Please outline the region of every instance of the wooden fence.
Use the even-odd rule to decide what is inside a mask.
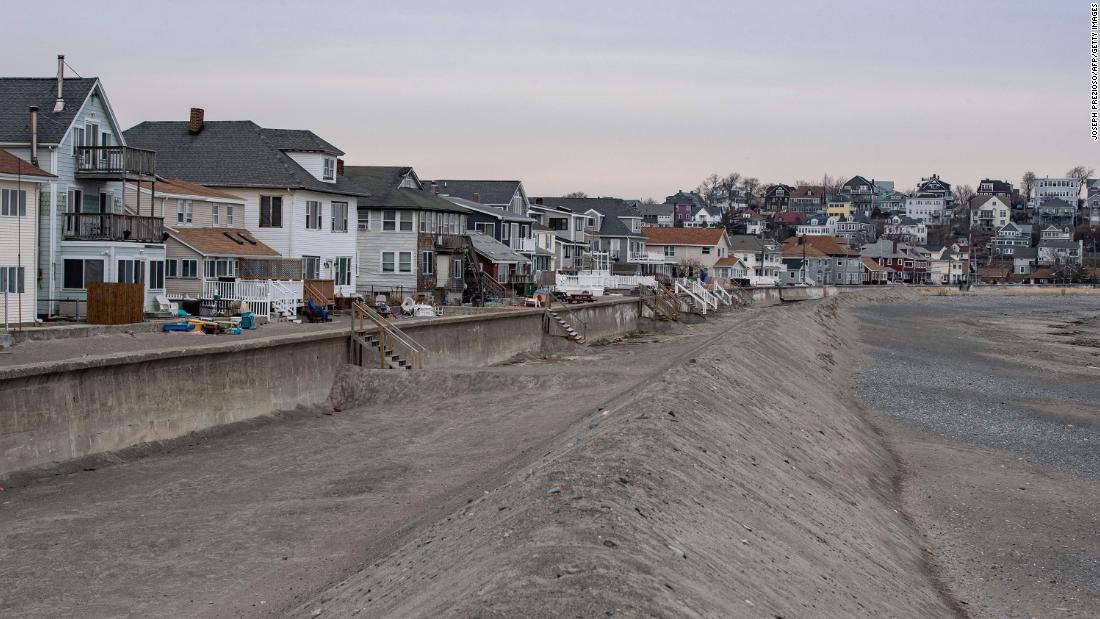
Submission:
[[[144,318],[144,284],[140,283],[127,284],[123,283],[114,283],[94,282],[88,284],[87,295],[87,323],[109,325],[141,323]]]

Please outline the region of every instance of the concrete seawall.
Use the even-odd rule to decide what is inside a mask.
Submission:
[[[348,335],[345,331],[286,335],[242,341],[227,339],[214,344],[80,358],[68,361],[21,366],[0,370],[0,477],[31,468],[173,438],[217,426],[284,411],[325,405],[339,368],[346,363]],[[476,367],[498,364],[523,353],[537,353],[571,346],[554,323],[546,323],[542,309],[522,309],[452,317],[400,325],[429,350],[423,360],[424,367]],[[640,303],[635,298],[618,298],[556,310],[592,342],[637,331],[640,327]]]

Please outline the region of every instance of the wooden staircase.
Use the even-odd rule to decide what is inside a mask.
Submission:
[[[394,352],[393,348],[388,345],[380,349],[378,334],[373,333],[357,334],[353,336],[353,341],[356,345],[352,352],[352,364],[362,366],[373,366],[375,359],[383,368],[411,370],[412,366],[409,362]]]
[[[679,320],[680,316],[680,299],[671,291],[663,286],[658,285],[654,293],[648,293],[643,287],[641,298],[643,303],[653,311],[655,316],[660,320],[669,321]]]
[[[567,334],[567,338],[576,343],[581,344],[585,344],[586,340],[585,336],[577,332],[576,329],[565,320],[555,311],[548,308],[545,313],[560,326]]]

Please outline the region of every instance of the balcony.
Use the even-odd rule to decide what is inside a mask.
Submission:
[[[155,152],[123,146],[77,146],[76,151],[76,178],[83,179],[119,180],[121,179],[151,181],[155,180]]]
[[[162,218],[156,217],[106,213],[66,213],[64,224],[64,239],[72,241],[98,241],[152,243],[162,243],[164,230]]]
[[[665,259],[663,252],[630,252],[628,262],[635,263],[664,263]]]
[[[457,251],[465,248],[468,243],[468,239],[465,235],[453,234],[433,234],[433,241],[436,249],[441,250]]]
[[[512,237],[507,244],[509,247],[518,252],[525,253],[535,253],[536,243],[534,238]]]

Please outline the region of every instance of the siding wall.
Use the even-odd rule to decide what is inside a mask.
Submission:
[[[37,315],[35,278],[37,259],[37,227],[39,190],[43,185],[39,183],[24,182],[20,184],[15,181],[0,180],[0,189],[21,189],[26,191],[26,215],[22,217],[10,217],[0,216],[0,267],[15,267],[22,266],[24,270],[24,284],[22,294],[8,294],[7,313],[5,313],[4,294],[0,289],[0,327],[6,322],[12,324],[21,324],[32,323]]]
[[[399,287],[415,289],[417,285],[418,260],[417,247],[419,223],[417,212],[413,211],[413,232],[382,231],[382,209],[370,209],[369,214],[369,229],[356,231],[358,251],[358,269],[357,284],[360,289],[387,287]],[[413,263],[412,273],[381,273],[381,255],[384,250],[398,252],[405,251],[412,252]]]
[[[286,152],[286,154],[306,171],[317,179],[325,182],[333,182],[335,181],[323,181],[323,169],[325,155],[317,153]],[[334,157],[328,156],[334,159]]]
[[[357,203],[355,197],[304,191],[259,190],[252,188],[224,188],[227,192],[238,196],[246,201],[244,218],[236,225],[245,227],[259,240],[276,250],[284,257],[299,258],[304,255],[321,257],[320,278],[325,279],[334,278],[335,257],[351,257],[352,271],[351,285],[335,288],[338,293],[350,295],[355,292],[357,256]],[[260,195],[283,196],[282,228],[259,228],[259,201]],[[331,232],[332,201],[348,202],[348,232]],[[322,225],[321,230],[306,229],[306,203],[309,199],[321,201]]]
[[[202,255],[173,238],[169,238],[165,245],[167,260],[178,259],[194,259],[197,263],[197,277],[193,279],[175,278],[165,278],[165,284],[168,296],[172,298],[185,297],[198,298],[202,291],[202,279],[204,272],[204,260]]]

